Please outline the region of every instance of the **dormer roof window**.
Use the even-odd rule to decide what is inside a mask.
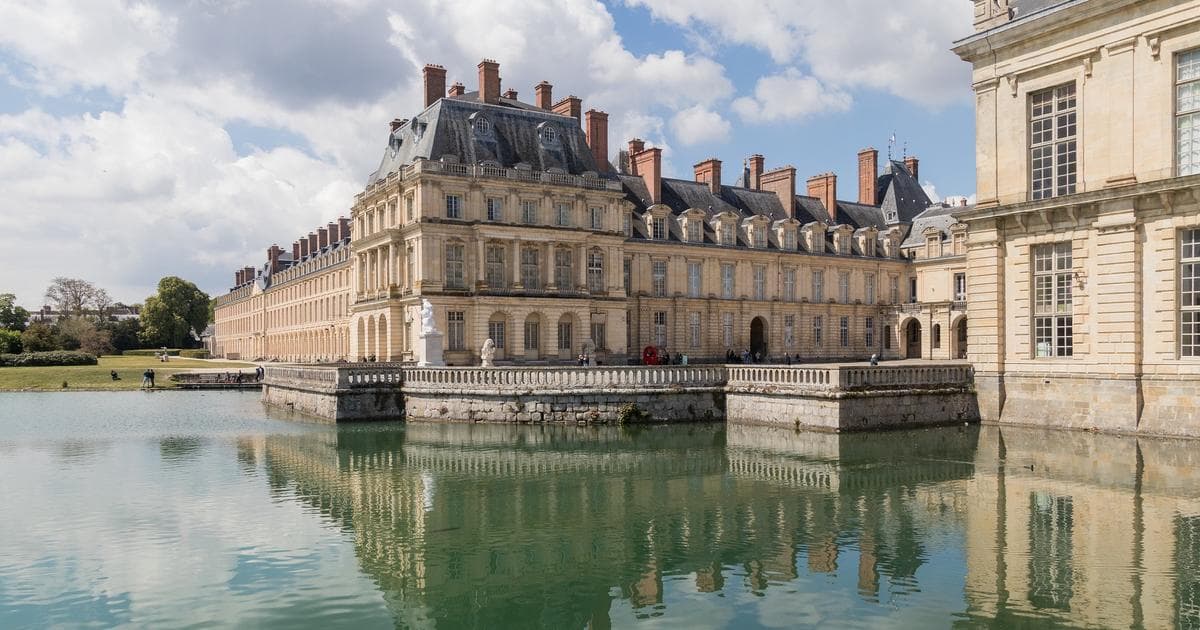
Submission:
[[[548,122],[544,122],[538,125],[538,132],[539,138],[544,145],[550,145],[558,142],[558,132],[554,125]]]
[[[470,116],[473,132],[479,136],[485,136],[491,133],[491,125],[487,118],[480,112],[476,112]]]

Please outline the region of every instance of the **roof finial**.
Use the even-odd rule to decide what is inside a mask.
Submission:
[[[888,144],[888,160],[890,164],[893,158],[893,152],[894,146],[896,142],[896,135],[894,131],[893,131],[889,139]]]

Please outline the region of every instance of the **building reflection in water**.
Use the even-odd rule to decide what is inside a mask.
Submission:
[[[266,437],[262,445],[239,445],[239,460],[262,461],[279,496],[298,496],[353,536],[361,569],[376,582],[401,626],[481,627],[532,620],[536,626],[608,628],[619,606],[640,618],[673,614],[671,590],[718,595],[733,589],[764,595],[846,577],[861,605],[883,609],[903,607],[923,590],[951,593],[959,624],[1000,621],[1158,627],[1195,622],[1198,599],[1200,482],[1187,449],[1175,443],[985,427],[864,435],[799,433],[756,427],[702,426],[641,429],[414,424],[339,428],[327,433]],[[955,580],[922,569],[936,558],[959,563]]]

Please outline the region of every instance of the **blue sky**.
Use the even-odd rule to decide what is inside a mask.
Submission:
[[[234,268],[259,264],[270,243],[284,244],[348,211],[354,196],[379,161],[388,120],[413,115],[421,106],[420,66],[432,61],[473,90],[479,58],[497,58],[504,83],[531,101],[533,85],[544,78],[554,83],[556,97],[574,94],[610,115],[610,148],[614,152],[635,134],[664,149],[665,171],[673,177],[691,177],[691,165],[712,155],[725,161],[724,182],[732,185],[746,156],[762,152],[769,167],[793,164],[800,179],[831,170],[839,174],[839,198],[856,199],[856,151],[870,145],[886,156],[889,135],[921,159],[920,179],[937,197],[974,194],[973,118],[969,68],[947,50],[971,29],[970,2],[847,0],[763,0],[749,5],[719,0],[421,0],[189,1],[181,0],[0,0],[0,129],[0,292],[14,292],[25,307],[40,307],[45,288],[54,276],[82,277],[105,287],[118,301],[141,302],[163,274],[181,275],[215,295],[227,290]]]

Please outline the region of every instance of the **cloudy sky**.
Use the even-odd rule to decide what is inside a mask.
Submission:
[[[711,155],[726,161],[726,183],[732,184],[746,155],[764,153],[768,167],[795,164],[800,178],[827,171],[838,172],[842,199],[856,198],[856,150],[869,145],[886,152],[890,134],[921,159],[921,180],[937,196],[970,195],[974,192],[973,127],[968,68],[947,49],[971,30],[971,4],[965,0],[762,0],[752,3],[704,0],[0,0],[0,292],[15,292],[26,307],[37,307],[52,276],[84,277],[106,288],[118,301],[141,302],[163,275],[182,275],[213,295],[226,291],[236,267],[260,264],[270,243],[288,246],[297,236],[348,211],[353,197],[379,162],[391,118],[411,118],[421,107],[420,68],[428,61],[446,66],[449,78],[474,90],[480,58],[499,60],[503,82],[529,101],[538,80],[553,82],[556,97],[574,94],[610,115],[610,146],[614,151],[634,135],[664,148],[666,174],[690,178],[692,164]]]

